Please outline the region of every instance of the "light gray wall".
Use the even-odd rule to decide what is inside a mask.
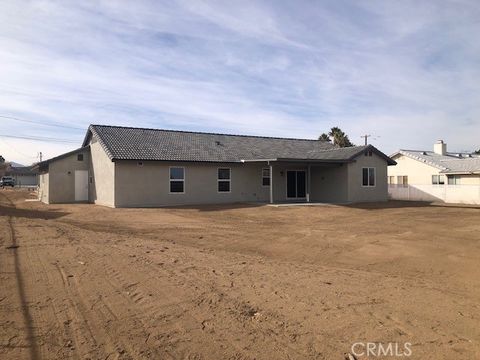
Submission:
[[[48,203],[70,203],[75,202],[75,170],[89,170],[89,159],[90,155],[88,150],[73,154],[67,157],[54,161],[49,164],[49,187],[48,196],[49,198]],[[83,161],[77,161],[77,154],[83,154]]]
[[[348,198],[348,164],[343,164],[339,166],[311,166],[311,201],[316,202],[345,203],[349,201]]]
[[[38,185],[38,176],[35,174],[15,174],[11,176],[15,179],[15,185],[18,186],[34,186]]]
[[[374,153],[372,156],[366,156],[362,154],[357,157],[354,162],[348,164],[348,200],[351,202],[363,202],[384,201],[388,201],[387,169],[387,161]],[[376,181],[374,187],[366,187],[362,186],[362,169],[365,167],[374,167],[376,170]]]
[[[282,202],[291,201],[291,199],[287,199],[287,170],[299,170],[307,172],[307,166],[303,163],[277,163],[273,165],[273,192],[274,202]]]
[[[91,161],[90,159],[90,175],[93,181],[89,185],[89,195],[90,201],[96,204],[113,207],[115,206],[115,163],[110,160],[104,150],[94,137],[90,144]]]
[[[310,183],[310,201],[315,202],[322,202],[343,203],[348,201],[348,178],[347,165],[327,165],[311,164]],[[301,170],[305,171],[308,179],[308,166],[304,163],[278,163],[273,165],[273,177],[274,181],[273,186],[274,202],[283,202],[292,201],[286,197],[287,190],[287,170]]]
[[[257,163],[241,164],[220,164],[177,162],[153,162],[144,161],[143,166],[139,166],[137,161],[115,161],[115,207],[147,207],[181,205],[245,202],[266,202],[269,198],[269,188],[262,185],[262,169],[266,165]],[[181,194],[177,193],[169,194],[169,168],[171,167],[185,167],[185,193]],[[231,168],[231,193],[217,193],[217,168]]]

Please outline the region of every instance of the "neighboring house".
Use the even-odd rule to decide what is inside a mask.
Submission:
[[[37,164],[40,174],[39,198],[47,203],[89,202],[112,207],[148,207],[214,203],[259,202],[281,203],[286,202],[319,202],[344,203],[374,201],[384,201],[388,200],[387,177],[387,166],[396,164],[393,160],[372,146],[338,148],[327,141],[279,138],[135,128],[111,126],[90,125],[81,148]]]
[[[11,176],[15,179],[15,185],[21,187],[33,187],[38,185],[38,172],[31,167],[23,166],[15,167],[11,166],[6,170],[6,175]]]
[[[434,151],[410,150],[400,150],[391,156],[398,164],[394,167],[389,167],[388,172],[389,193],[391,198],[402,200],[429,201],[440,201],[452,203],[459,203],[480,204],[480,155],[447,152],[447,144],[440,140],[434,146]]]

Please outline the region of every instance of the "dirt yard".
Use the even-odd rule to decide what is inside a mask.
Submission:
[[[398,343],[401,351],[405,343],[411,343],[412,359],[480,359],[480,209],[455,206],[431,206],[415,203],[394,203],[359,206],[277,207],[244,205],[165,209],[112,209],[91,205],[46,205],[36,202],[26,202],[27,192],[3,190],[0,195],[0,359],[15,359],[343,359],[355,342]]]

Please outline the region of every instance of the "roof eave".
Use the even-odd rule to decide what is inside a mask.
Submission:
[[[458,171],[442,170],[444,171],[440,171],[440,173],[448,175],[480,175],[480,170],[470,171]]]
[[[371,150],[386,161],[388,166],[396,165],[398,163],[390,157],[379,150],[374,146],[370,144],[365,147],[363,147],[357,152],[353,155],[351,156],[349,160],[353,160],[354,159],[363,153],[368,150]]]
[[[50,163],[55,161],[60,160],[71,155],[78,153],[85,150],[89,149],[90,148],[88,145],[71,151],[43,161],[32,165],[31,169],[33,170],[43,168],[47,168]]]
[[[447,170],[446,168],[439,165],[435,163],[421,158],[405,150],[401,150],[396,153],[392,156],[401,155],[406,156],[412,159],[420,162],[438,169],[441,170]]]

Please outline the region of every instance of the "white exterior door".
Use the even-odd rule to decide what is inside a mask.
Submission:
[[[76,170],[75,173],[75,201],[88,201],[88,171],[86,170]]]

